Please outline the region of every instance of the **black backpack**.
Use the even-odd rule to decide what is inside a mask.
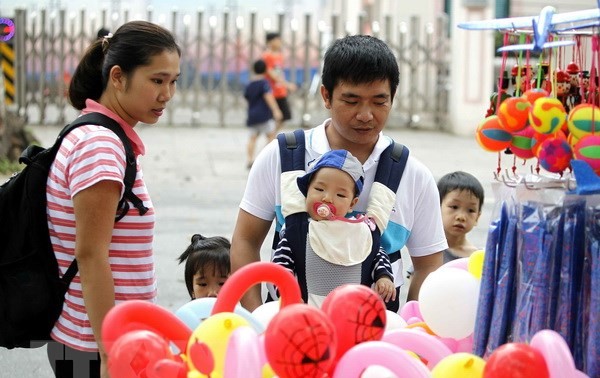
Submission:
[[[126,152],[125,193],[119,204],[119,215],[115,221],[121,220],[129,208],[128,199],[143,215],[147,210],[140,199],[133,194],[132,190],[136,174],[136,160],[130,141],[119,124],[111,118],[98,113],[89,113],[78,118],[62,130],[52,147],[47,149],[33,145],[28,147],[20,157],[19,162],[26,164],[25,168],[0,186],[0,347],[11,349],[16,347],[33,348],[43,346],[50,338],[50,333],[62,310],[65,294],[71,281],[78,271],[75,259],[65,275],[60,279],[58,264],[53,251],[48,230],[46,188],[50,167],[56,156],[63,138],[74,128],[84,125],[100,125],[113,131],[122,141]]]

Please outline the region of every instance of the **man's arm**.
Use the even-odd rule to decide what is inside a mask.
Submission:
[[[240,209],[232,238],[231,251],[231,266],[233,272],[250,263],[260,261],[260,250],[265,238],[269,231],[272,223],[257,217],[241,209]],[[255,285],[246,292],[241,301],[242,306],[250,312],[262,304],[260,285]]]
[[[443,263],[443,256],[441,251],[430,255],[417,257],[411,256],[414,269],[414,273],[412,275],[407,298],[407,301],[414,300],[418,300],[418,295],[422,284],[428,274],[439,268]]]

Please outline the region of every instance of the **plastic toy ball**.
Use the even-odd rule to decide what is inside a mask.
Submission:
[[[600,174],[600,135],[587,135],[580,139],[578,143],[574,147],[574,155],[575,159],[586,161],[597,174]]]
[[[570,162],[572,159],[573,155],[571,147],[565,138],[555,137],[557,138],[551,138],[544,140],[541,144],[539,152],[539,162],[542,167],[549,172],[558,173],[562,172],[570,166]]]
[[[600,109],[592,104],[580,104],[572,109],[569,113],[567,120],[568,122],[568,128],[571,134],[580,139],[584,136],[600,130]]]
[[[534,156],[532,149],[531,150],[533,135],[534,137],[535,132],[531,126],[527,126],[526,128],[518,132],[513,133],[510,146],[510,150],[514,153],[514,155],[522,159],[528,159]]]
[[[567,116],[565,109],[561,101],[556,98],[538,98],[531,108],[529,114],[529,122],[536,132],[549,134],[557,132],[563,124]]]
[[[523,97],[529,101],[532,105],[535,103],[537,99],[547,97],[549,96],[549,93],[543,89],[539,88],[540,89],[531,89],[524,92],[522,96]]]
[[[486,151],[495,152],[501,151],[510,146],[512,138],[511,133],[504,129],[499,122],[498,116],[493,115],[484,119],[479,125],[476,132],[476,139],[480,146]]]
[[[568,143],[573,147],[579,142],[579,138],[575,137],[571,132],[569,135],[568,133],[567,139]]]
[[[506,131],[512,132],[519,131],[525,128],[527,124],[531,103],[526,99],[522,97],[511,97],[506,99],[501,103],[497,113],[500,123]]]

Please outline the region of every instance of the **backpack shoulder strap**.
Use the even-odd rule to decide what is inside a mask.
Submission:
[[[404,172],[409,154],[409,149],[405,146],[392,140],[392,143],[384,150],[380,156],[378,165],[375,177],[375,181],[382,183],[395,193],[399,186],[399,184]]]
[[[79,117],[65,127],[60,133],[55,144],[52,148],[58,149],[65,136],[75,128],[85,125],[99,125],[107,128],[116,134],[123,143],[126,155],[126,164],[124,180],[125,189],[123,197],[119,203],[118,208],[121,209],[120,214],[116,219],[117,221],[123,218],[128,211],[129,207],[127,200],[131,201],[142,216],[149,210],[144,205],[142,200],[132,192],[135,180],[137,168],[135,156],[131,142],[118,122],[107,116],[96,112],[92,112]]]
[[[297,170],[305,170],[305,139],[304,130],[298,129],[292,132],[287,132],[278,134],[277,139],[278,139],[282,172]]]

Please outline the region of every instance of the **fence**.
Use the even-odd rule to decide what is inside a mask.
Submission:
[[[171,12],[170,23],[163,17],[157,21],[150,9],[144,18],[163,25],[174,32],[183,50],[181,72],[177,94],[170,105],[165,118],[169,124],[196,125],[244,125],[246,105],[242,96],[242,88],[248,82],[250,64],[259,57],[264,47],[264,35],[269,26],[255,14],[234,17],[227,12],[217,15],[208,15],[200,11],[195,14]],[[15,22],[18,28],[15,40],[16,60],[16,105],[20,114],[25,116],[30,123],[49,124],[62,124],[76,114],[65,96],[69,79],[79,59],[102,25],[112,25],[105,10],[99,18],[87,16],[85,9],[68,17],[65,10],[51,13],[45,10],[29,14],[25,9],[16,10]],[[366,22],[363,16],[359,16],[359,33],[370,33],[386,41],[394,51],[400,67],[400,82],[389,124],[393,127],[428,127],[443,129],[446,123],[448,84],[448,53],[447,19],[441,16],[433,23],[422,24],[418,16],[411,17],[408,23],[396,21],[389,15],[381,22]],[[311,117],[320,120],[326,115],[320,96],[320,65],[325,49],[331,40],[349,32],[340,30],[338,17],[333,15],[328,24],[307,13],[302,20],[289,19],[283,14],[278,14],[276,28],[282,35],[287,66],[285,71],[288,79],[297,84],[298,90],[290,95],[293,113],[293,122],[303,126],[312,125]],[[129,13],[125,11],[117,19],[129,22]]]

